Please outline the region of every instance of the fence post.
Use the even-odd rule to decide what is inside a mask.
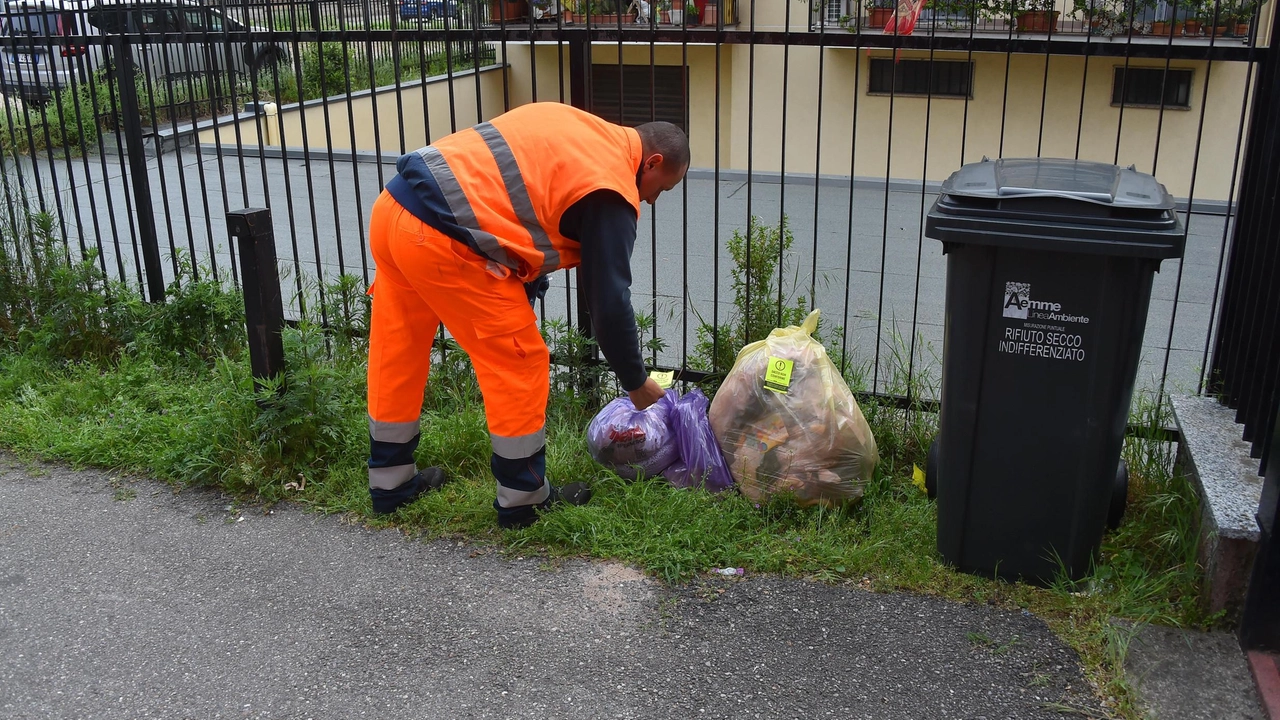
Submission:
[[[281,290],[270,209],[249,208],[227,213],[228,234],[236,240],[238,246],[252,371],[256,390],[262,390],[262,380],[278,377],[284,371],[284,354],[282,336],[284,321]]]
[[[1259,547],[1247,592],[1240,634],[1241,643],[1246,650],[1280,651],[1280,528],[1276,524],[1280,514],[1280,447],[1280,412],[1277,412],[1272,447],[1264,471],[1265,476],[1260,506],[1257,515],[1260,531]]]
[[[130,183],[133,190],[138,228],[149,300],[154,303],[163,303],[165,299],[165,287],[147,167],[146,153],[142,138],[141,118],[136,87],[136,73],[130,41],[118,35],[113,42],[116,59],[116,79],[119,85],[120,105],[129,166]]]

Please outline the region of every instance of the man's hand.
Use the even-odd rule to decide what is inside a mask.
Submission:
[[[654,404],[664,396],[665,392],[654,379],[648,378],[643,385],[636,389],[628,392],[628,396],[634,405],[638,410],[643,410]]]

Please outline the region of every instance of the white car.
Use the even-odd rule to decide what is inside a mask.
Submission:
[[[169,34],[149,41],[131,40],[131,49],[135,65],[154,80],[229,71],[238,74],[257,71],[290,58],[286,44],[229,40],[227,33],[251,31],[266,32],[264,28],[246,26],[217,9],[184,0],[90,0],[86,3],[55,0],[11,0],[5,3],[0,35],[0,91],[30,99],[48,99],[56,89],[86,82],[91,73],[105,66],[110,53],[100,44],[83,42],[83,38],[124,33],[146,33]]]

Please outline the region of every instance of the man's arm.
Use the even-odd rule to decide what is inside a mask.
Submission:
[[[567,210],[561,218],[561,234],[580,243],[581,249],[581,278],[596,342],[622,386],[632,397],[638,407],[646,406],[661,397],[661,390],[648,377],[644,367],[630,294],[631,276],[630,260],[636,237],[636,214],[634,208],[615,191],[601,190],[589,194]]]

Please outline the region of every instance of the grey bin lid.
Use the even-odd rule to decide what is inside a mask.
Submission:
[[[1005,159],[968,164],[944,181],[942,193],[951,195],[986,198],[1053,197],[1139,209],[1174,209],[1174,199],[1153,176],[1128,168],[1096,162],[1061,159],[1034,158],[1030,159]]]
[[[1110,164],[1066,159],[1032,158],[988,160],[963,166],[947,179],[925,222],[925,235],[948,244],[973,244],[1045,251],[1140,257],[1159,259],[1182,256],[1185,240],[1173,197],[1153,176]]]

